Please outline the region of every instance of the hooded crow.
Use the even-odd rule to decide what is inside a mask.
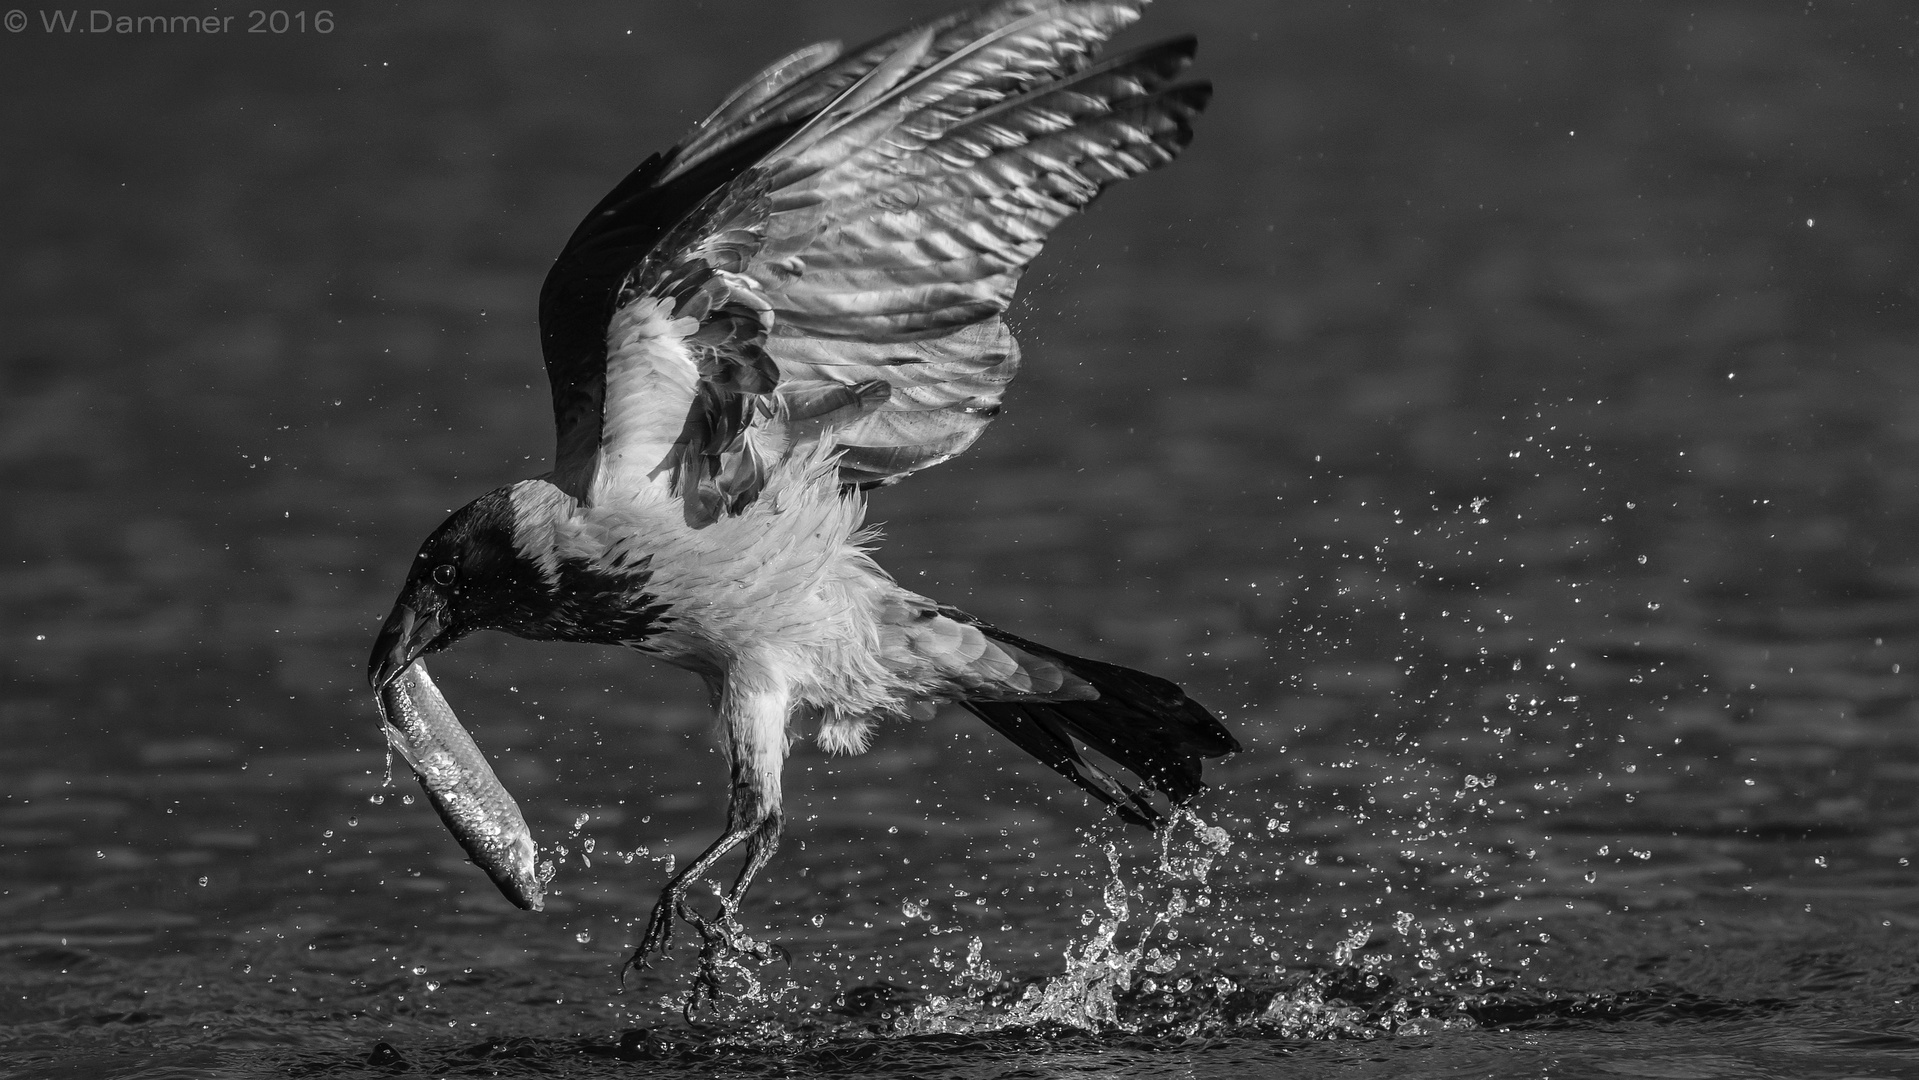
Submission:
[[[1189,141],[1210,85],[1175,81],[1196,50],[1188,36],[1096,61],[1103,40],[1136,18],[1142,0],[1011,0],[953,14],[843,53],[833,42],[803,48],[742,85],[676,147],[648,158],[592,209],[560,253],[540,292],[540,330],[558,434],[553,471],[490,491],[452,514],[422,545],[370,657],[370,682],[383,689],[419,658],[484,628],[535,640],[622,645],[697,673],[709,687],[732,780],[725,832],[665,886],[629,967],[666,948],[675,917],[698,929],[707,947],[754,951],[733,916],[782,834],[782,767],[795,727],[836,753],[863,751],[877,722],[928,715],[936,703],[957,703],[1132,822],[1153,826],[1201,790],[1201,761],[1240,749],[1232,733],[1170,681],[1037,645],[900,586],[868,555],[865,494],[965,451],[997,414],[1021,356],[1003,318],[1020,276],[1055,226],[1114,183],[1170,162]],[[687,904],[687,889],[742,843],[745,863],[711,922]]]

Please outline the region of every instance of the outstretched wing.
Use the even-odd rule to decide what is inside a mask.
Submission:
[[[599,273],[549,278],[541,309],[560,432],[559,480],[588,499],[659,481],[686,499],[688,520],[698,525],[740,510],[758,496],[771,465],[800,446],[831,440],[846,483],[887,482],[964,451],[998,411],[1001,393],[1018,368],[1018,348],[1001,320],[1021,274],[1056,225],[1112,183],[1172,160],[1210,94],[1205,84],[1167,85],[1192,58],[1193,40],[1176,39],[1089,66],[1097,46],[1138,14],[1136,0],[1015,0],[893,36],[834,62],[818,51],[775,67],[762,85],[740,92],[680,150],[641,167],[584,223],[561,260]],[[630,255],[642,235],[650,247],[609,294],[597,375],[583,330],[554,322],[592,306],[580,286],[604,287],[613,249]]]

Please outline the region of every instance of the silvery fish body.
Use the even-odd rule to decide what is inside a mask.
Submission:
[[[388,741],[418,777],[436,811],[475,864],[485,871],[506,897],[520,908],[542,910],[544,886],[536,870],[536,847],[522,813],[430,677],[423,662],[415,661],[379,693]]]

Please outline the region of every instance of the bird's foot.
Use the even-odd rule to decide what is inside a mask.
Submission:
[[[759,995],[759,982],[746,961],[763,964],[776,959],[791,964],[791,954],[780,945],[754,940],[736,920],[736,902],[730,899],[723,902],[719,919],[688,918],[701,937],[699,968],[683,1011],[689,1023],[701,1022],[695,1017],[703,1010],[709,1014],[717,1013],[724,994],[721,980],[729,972],[745,981],[746,989],[745,997],[751,999]]]
[[[656,955],[665,956],[676,918],[691,927],[700,939],[699,965],[683,1012],[689,1023],[697,1023],[696,1014],[703,1010],[716,1013],[723,996],[723,979],[729,972],[745,980],[748,998],[757,993],[758,982],[747,963],[763,964],[777,959],[791,965],[792,955],[780,945],[755,940],[737,920],[739,896],[721,896],[718,918],[705,917],[688,901],[686,882],[664,890],[656,903],[640,945],[621,967],[620,982],[623,989],[629,970],[650,968]]]
[[[683,890],[669,890],[662,893],[649,919],[647,930],[641,942],[622,967],[620,974],[622,985],[628,971],[650,969],[656,955],[664,958],[671,941],[673,923],[676,918],[692,927],[701,938],[701,978],[717,991],[718,965],[721,960],[749,959],[762,963],[778,959],[791,965],[791,954],[780,945],[754,940],[736,919],[737,900],[723,897],[720,918],[707,919],[689,903]]]
[[[627,973],[633,969],[646,970],[651,968],[655,956],[664,957],[670,945],[673,919],[676,914],[698,926],[703,921],[686,906],[682,890],[669,887],[659,897],[650,916],[647,929],[640,944],[622,966],[619,977],[623,988]]]
[[[716,939],[730,954],[763,963],[778,959],[790,965],[792,956],[784,947],[774,943],[759,941],[751,937],[736,918],[738,899],[730,898],[724,902],[720,919],[701,930],[704,938],[711,943]]]

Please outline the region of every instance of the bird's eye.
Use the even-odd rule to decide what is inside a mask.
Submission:
[[[456,573],[454,565],[448,564],[441,564],[432,570],[432,577],[435,582],[442,586],[450,585],[454,581]]]

